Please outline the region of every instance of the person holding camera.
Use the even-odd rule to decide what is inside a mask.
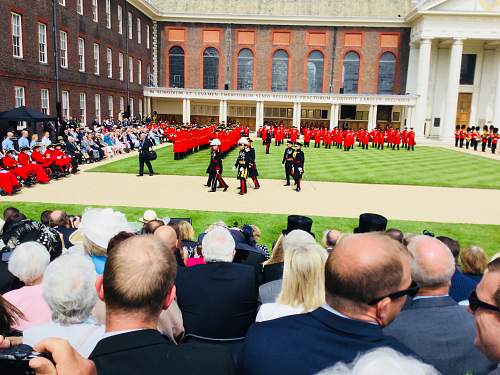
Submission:
[[[156,159],[156,153],[151,149],[154,145],[153,141],[148,137],[146,133],[140,133],[139,154],[139,174],[136,176],[143,176],[144,170],[144,163],[148,168],[149,172],[149,176],[153,176],[154,174],[153,168],[151,162],[151,161]]]

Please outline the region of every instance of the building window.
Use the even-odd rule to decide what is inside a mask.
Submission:
[[[128,12],[128,38],[131,39],[132,39],[133,31],[132,17],[132,13],[130,12]]]
[[[98,22],[98,0],[92,0],[92,8],[93,20],[94,22]]]
[[[253,62],[254,58],[251,49],[245,48],[239,51],[237,63],[238,64],[237,75],[237,90],[253,90]]]
[[[133,98],[129,98],[130,111],[129,116],[132,117],[134,116],[134,100]]]
[[[60,31],[60,66],[63,68],[68,68],[68,58],[67,39],[67,33],[64,31]]]
[[[203,56],[203,89],[218,89],[219,64],[219,57],[217,49],[210,47],[205,50]]]
[[[381,57],[379,63],[378,88],[378,94],[393,94],[394,92],[395,77],[396,57],[391,52],[385,52]]]
[[[360,60],[359,55],[355,52],[350,52],[345,55],[343,66],[343,70],[342,87],[344,93],[358,93],[358,89],[359,71]]]
[[[64,6],[66,6],[66,1],[64,0],[58,0],[58,4]]]
[[[82,38],[78,38],[78,47],[79,67],[79,71],[81,72],[85,72],[85,40]]]
[[[324,61],[323,54],[318,51],[313,51],[308,55],[307,68],[307,93],[321,93],[323,90],[323,81]]]
[[[124,105],[124,97],[120,97],[119,102],[120,112],[122,115],[125,110]]]
[[[123,53],[120,52],[119,55],[119,62],[118,60],[119,66],[119,78],[122,82],[124,79],[124,57]]]
[[[113,118],[113,98],[112,96],[108,96],[108,102],[107,100],[108,108],[108,116],[109,118]]]
[[[149,63],[147,66],[146,76],[147,80],[147,86],[152,86],[153,80],[151,74],[151,68]]]
[[[138,84],[141,85],[142,83],[142,61],[140,60],[138,60]]]
[[[23,46],[22,23],[22,16],[16,13],[11,13],[11,28],[12,40],[13,56],[19,58],[23,58]]]
[[[133,62],[133,58],[131,57],[129,57],[129,82],[132,83],[134,82],[134,75]]]
[[[137,19],[137,34],[138,44],[141,44],[142,40],[141,29],[141,21],[138,17]]]
[[[77,14],[81,15],[85,14],[83,12],[83,0],[77,0]]]
[[[121,6],[119,5],[118,4],[117,11],[118,28],[118,32],[120,35],[123,34],[123,10]]]
[[[15,86],[14,90],[15,94],[15,107],[18,107],[25,106],[25,91],[24,87],[20,86]]]
[[[63,91],[61,92],[62,104],[62,113],[63,119],[68,119],[69,117],[69,92],[67,91]]]
[[[101,123],[101,107],[100,98],[100,94],[95,94],[95,118],[100,125]]]
[[[476,63],[476,54],[463,54],[462,57],[461,67],[460,80],[460,85],[474,85],[474,78]]]
[[[113,77],[112,70],[112,50],[109,48],[107,48],[106,53],[107,71],[107,76],[108,78],[112,78]]]
[[[86,93],[82,92],[81,91],[79,98],[80,118],[81,123],[85,126],[86,124]]]
[[[150,47],[150,29],[149,25],[146,25],[146,46],[148,50]]]
[[[175,46],[170,49],[169,54],[169,77],[170,87],[184,88],[184,63],[185,65],[184,56],[184,51],[181,47]]]
[[[143,119],[142,118],[143,114],[143,103],[142,99],[138,99],[138,106],[139,118]]]
[[[95,75],[99,75],[100,73],[99,55],[100,49],[99,44],[95,43],[94,43],[93,47],[93,51],[94,69],[94,73]]]
[[[272,61],[272,91],[288,91],[288,62],[289,64],[288,53],[284,50],[278,50],[273,54]]]
[[[111,7],[110,0],[106,0],[105,6],[106,20],[106,27],[109,29],[111,29]]]
[[[38,23],[38,33],[39,55],[39,62],[42,63],[47,63],[47,25],[43,23]]]
[[[49,115],[49,90],[47,89],[41,89],[41,112],[47,115]]]

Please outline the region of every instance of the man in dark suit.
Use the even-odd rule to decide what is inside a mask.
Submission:
[[[486,358],[474,345],[476,330],[473,317],[461,306],[448,295],[452,276],[455,270],[455,261],[450,251],[443,243],[436,239],[428,236],[418,236],[411,239],[407,247],[409,251],[413,254],[412,279],[420,288],[419,292],[400,314],[391,325],[384,329],[384,333],[397,339],[415,352],[426,362],[437,368],[441,373],[449,375],[461,375],[466,373],[483,374],[488,372],[492,364]]]
[[[96,283],[99,298],[106,302],[106,332],[103,339],[99,342],[89,357],[95,364],[98,374],[118,374],[127,375],[160,373],[171,374],[234,374],[234,366],[230,354],[221,349],[197,345],[174,345],[157,330],[159,316],[162,310],[167,308],[175,297],[174,283],[176,271],[176,262],[171,252],[165,250],[161,243],[152,236],[134,236],[118,244],[108,256],[104,274],[98,277]]]
[[[229,231],[224,228],[215,228],[207,233],[202,239],[202,252],[207,264],[190,267],[179,270],[176,281],[178,303],[183,315],[184,326],[187,334],[205,338],[220,339],[229,339],[244,338],[248,328],[255,320],[258,304],[258,279],[255,267],[243,264],[232,263],[235,252],[235,242]]]
[[[154,174],[149,154],[151,149],[154,145],[152,140],[148,137],[146,133],[141,133],[140,137],[139,156],[139,172],[138,176],[143,176],[144,170],[144,165],[145,163],[149,171],[149,176],[153,176]]]
[[[389,325],[399,313],[405,302],[407,295],[413,295],[416,291],[411,285],[410,259],[405,248],[399,243],[382,234],[358,234],[344,239],[328,257],[325,268],[326,304],[310,313],[290,316],[255,324],[249,329],[242,353],[239,365],[242,374],[248,375],[261,374],[272,374],[303,375],[314,374],[340,361],[352,362],[358,354],[380,347],[387,346],[406,354],[414,354],[411,350],[393,338],[384,336],[382,327]]]

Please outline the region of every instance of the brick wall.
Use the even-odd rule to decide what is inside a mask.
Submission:
[[[87,99],[87,122],[95,117],[94,94],[101,94],[101,112],[103,116],[107,111],[107,96],[113,96],[115,117],[119,110],[119,96],[124,97],[126,109],[128,61],[126,55],[127,11],[133,12],[133,38],[129,42],[129,51],[134,60],[134,82],[129,84],[130,97],[134,98],[134,114],[138,113],[139,100],[142,96],[142,86],[147,83],[147,65],[152,66],[152,42],[149,49],[146,48],[146,25],[150,25],[150,40],[152,41],[152,22],[139,11],[121,0],[111,0],[111,29],[106,28],[105,0],[98,0],[98,23],[92,20],[92,0],[84,0],[83,16],[77,14],[76,0],[66,0],[66,6],[57,5],[57,40],[59,44],[59,31],[62,30],[68,33],[68,69],[59,68],[60,89],[70,91],[70,117],[79,117],[79,92],[85,92]],[[26,106],[40,109],[40,88],[50,89],[50,114],[56,114],[56,89],[54,75],[54,65],[52,35],[52,9],[50,0],[11,0],[0,2],[0,26],[5,32],[4,43],[0,44],[0,94],[5,99],[0,102],[0,111],[14,107],[14,86],[25,86]],[[11,10],[21,14],[23,26],[23,60],[12,57],[11,33]],[[48,64],[39,64],[38,53],[38,21],[47,24]],[[79,72],[78,47],[78,37],[85,39],[85,73]],[[99,44],[100,76],[94,75],[93,48],[94,42]],[[113,78],[107,78],[106,49],[112,48]],[[123,7],[123,35],[118,34],[117,4]],[[124,81],[119,81],[118,52],[124,53]],[[141,18],[142,43],[138,45],[137,30],[137,17]],[[138,84],[138,59],[142,60],[142,85]]]

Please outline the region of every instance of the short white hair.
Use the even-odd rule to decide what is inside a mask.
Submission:
[[[213,229],[207,232],[202,241],[202,251],[205,261],[209,262],[213,261],[232,262],[233,258],[234,258],[235,242],[229,230],[221,227],[214,227]]]
[[[310,244],[316,244],[315,238],[309,233],[305,231],[301,230],[293,230],[285,235],[283,242],[283,249],[285,252],[290,248]]]
[[[30,241],[21,244],[16,247],[12,253],[8,265],[8,270],[19,279],[26,284],[28,284],[43,276],[45,270],[50,262],[50,256],[46,247],[34,241]]]
[[[342,362],[339,362],[331,368],[322,371],[317,375],[370,375],[374,374],[395,375],[439,375],[440,373],[435,368],[416,359],[410,356],[406,356],[388,347],[383,347],[371,351],[359,356],[349,365]]]

